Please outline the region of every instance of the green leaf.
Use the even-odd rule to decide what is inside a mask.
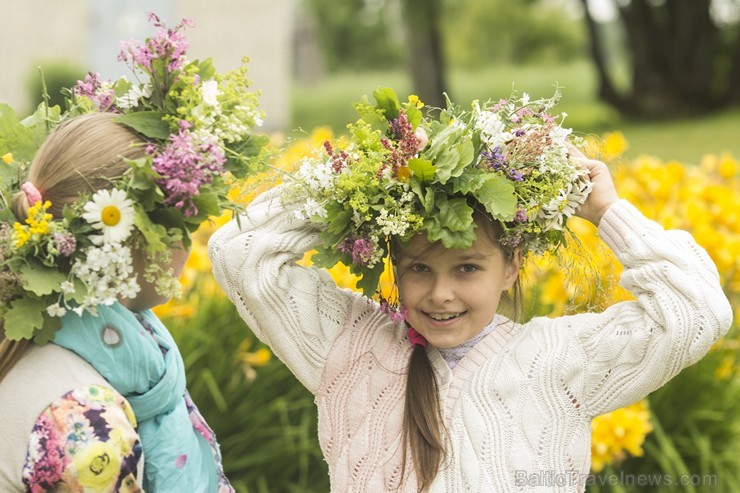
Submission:
[[[165,113],[156,111],[140,111],[125,114],[118,117],[114,120],[133,129],[148,138],[160,140],[166,140],[170,134],[169,124],[163,120]]]
[[[508,180],[502,176],[493,174],[486,174],[484,184],[476,191],[473,194],[477,201],[482,204],[493,218],[504,221],[511,220],[516,212],[517,206],[517,201],[513,184]]]
[[[462,175],[452,182],[453,192],[465,195],[473,193],[480,189],[484,182],[483,172],[476,169],[471,169],[469,172]]]
[[[201,193],[193,198],[193,202],[198,209],[198,216],[217,216],[221,213],[220,206],[220,202],[218,194],[213,192],[207,192],[205,193]]]
[[[20,273],[25,281],[25,290],[32,292],[39,296],[49,295],[53,292],[59,292],[61,283],[67,278],[64,274],[55,269],[52,269],[36,263],[29,263],[20,268]]]
[[[334,266],[341,261],[342,254],[334,249],[332,248],[317,248],[317,252],[312,256],[312,262],[316,267],[330,268]]]
[[[6,313],[4,319],[4,328],[7,339],[12,340],[26,339],[31,338],[35,331],[43,326],[44,320],[44,311],[47,306],[46,300],[32,297],[25,297],[11,302],[10,308]]]
[[[61,318],[57,317],[52,317],[48,315],[44,315],[44,321],[41,329],[36,332],[33,339],[35,343],[43,345],[53,340],[56,332],[61,328],[62,324]]]
[[[460,176],[464,172],[465,168],[469,166],[473,160],[474,156],[474,148],[473,144],[470,140],[466,139],[457,144],[454,149],[457,153],[457,166],[451,171],[451,176]]]
[[[473,209],[469,206],[464,198],[458,198],[448,199],[444,192],[436,195],[436,210],[425,221],[425,226],[428,232],[427,237],[430,242],[440,241],[445,248],[468,248],[475,239],[475,223],[473,219]]]
[[[378,262],[372,269],[363,268],[359,270],[352,269],[353,274],[357,274],[361,273],[361,277],[357,282],[357,288],[361,289],[363,293],[366,297],[372,297],[376,292],[378,288],[380,278],[384,270],[384,265],[382,262]]]
[[[439,220],[442,226],[452,231],[459,232],[467,230],[473,222],[473,216],[472,218],[473,209],[469,206],[464,198],[456,198],[440,200],[441,195],[437,200],[439,211]]]
[[[476,226],[474,222],[469,230],[461,232],[455,232],[441,226],[439,222],[432,219],[425,220],[425,227],[427,230],[427,239],[433,243],[439,241],[445,248],[464,249],[470,247],[476,239],[474,230]]]
[[[153,252],[158,251],[165,251],[168,247],[160,240],[167,234],[167,229],[161,225],[153,223],[147,214],[140,208],[136,207],[134,223],[137,228],[144,236],[148,244],[148,250]]]
[[[434,124],[432,130],[434,136],[427,149],[423,152],[422,156],[432,161],[436,168],[436,179],[441,183],[446,183],[451,177],[460,175],[464,169],[473,160],[473,149],[472,144],[466,134],[465,128],[457,125],[450,125],[443,127]]]
[[[420,109],[413,105],[406,104],[404,110],[408,118],[409,123],[412,125],[412,129],[415,131],[423,119],[423,114]]]
[[[400,104],[396,92],[391,88],[382,88],[380,87],[372,93],[376,101],[376,107],[382,110],[388,120],[391,120],[397,118],[400,108]]]
[[[328,224],[327,228],[327,232],[331,233],[335,235],[341,235],[349,223],[352,218],[353,211],[349,209],[341,209],[332,215],[332,221]]]
[[[9,152],[13,153],[14,159],[18,161],[29,161],[33,156],[37,148],[33,133],[30,129],[22,125],[14,110],[6,104],[0,104],[0,156]]]
[[[413,158],[408,161],[408,166],[414,174],[414,177],[421,182],[430,181],[434,176],[436,168],[430,160],[418,158]]]

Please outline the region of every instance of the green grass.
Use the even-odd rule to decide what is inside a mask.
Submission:
[[[597,85],[593,69],[587,61],[580,61],[566,64],[529,66],[504,65],[473,71],[452,70],[449,77],[450,97],[460,103],[476,99],[507,97],[513,88],[521,92],[527,92],[533,97],[552,96],[556,82],[562,89],[563,97],[558,108],[568,114],[566,124],[577,132],[601,134],[606,131],[622,130],[631,144],[626,157],[635,157],[641,154],[653,155],[666,160],[673,159],[696,164],[703,154],[727,151],[740,158],[740,108],[698,118],[662,121],[633,121],[622,118],[613,109],[595,99]],[[346,124],[357,119],[351,104],[365,95],[370,96],[378,86],[391,86],[402,96],[411,92],[411,84],[408,75],[402,71],[330,74],[318,84],[307,86],[296,83],[293,88],[293,110],[292,127],[308,130],[317,126],[328,125],[337,133],[344,133]]]

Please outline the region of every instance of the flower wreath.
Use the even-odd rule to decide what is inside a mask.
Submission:
[[[503,232],[500,242],[504,245],[538,253],[554,249],[565,242],[568,230],[566,221],[586,199],[591,187],[587,174],[570,155],[570,145],[584,143],[561,125],[565,115],[552,116],[552,110],[559,99],[559,91],[551,98],[531,100],[526,93],[497,101],[473,102],[470,110],[465,111],[450,102],[431,119],[422,112],[423,105],[415,95],[402,104],[392,89],[380,88],[374,92],[375,106],[366,100],[354,106],[362,118],[348,126],[349,138],[336,148],[326,141],[323,155],[306,158],[295,175],[291,195],[301,196],[304,204],[298,214],[324,226],[313,263],[328,269],[340,262],[349,266],[352,273],[361,277],[357,285],[368,298],[376,293],[389,249],[389,238],[394,237],[404,242],[423,230],[430,242],[440,242],[445,248],[468,248],[475,240],[474,207],[481,207],[502,225]]]
[[[145,253],[147,266],[143,276],[162,295],[176,295],[180,287],[171,270],[165,272],[160,266],[170,260],[170,248],[181,241],[188,248],[191,234],[207,217],[220,214],[222,209],[237,209],[227,196],[233,182],[259,169],[259,154],[268,137],[252,133],[262,123],[256,94],[250,91],[245,66],[222,74],[215,72],[211,59],[190,61],[185,57],[189,44],[182,31],[193,23],[186,19],[171,30],[154,14],[148,14],[157,32],[143,42],[123,43],[119,59],[131,67],[139,80],[101,81],[99,75],[90,73],[66,94],[66,111],[43,102],[34,114],[21,121],[7,105],[0,105],[0,124],[7,130],[0,138],[0,181],[0,317],[8,340],[33,339],[40,343],[51,340],[66,311],[95,313],[97,304],[110,305],[120,298],[134,298],[140,289],[132,264],[132,248]],[[126,161],[130,166],[120,178],[111,180],[109,188],[81,194],[77,202],[65,206],[61,217],[53,217],[48,211],[51,205],[23,178],[38,147],[56,125],[72,117],[93,112],[110,112],[118,115],[114,120],[136,131],[147,143],[144,158]],[[11,195],[22,189],[31,203],[27,219],[20,221],[9,208]]]

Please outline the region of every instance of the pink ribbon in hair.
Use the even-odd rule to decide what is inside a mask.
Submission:
[[[22,184],[21,189],[26,195],[28,199],[29,204],[33,205],[38,202],[42,202],[42,196],[38,189],[30,182],[28,181]]]
[[[422,335],[412,327],[409,327],[408,332],[409,340],[412,346],[419,345],[423,347],[426,347],[428,343],[424,336]]]

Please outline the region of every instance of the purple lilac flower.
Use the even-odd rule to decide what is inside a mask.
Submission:
[[[90,72],[86,75],[84,80],[78,80],[73,89],[74,94],[78,97],[88,97],[96,106],[99,111],[118,112],[114,104],[115,98],[115,92],[112,87],[104,89],[100,78],[100,74]]]
[[[519,129],[515,131],[515,136],[519,137],[525,135],[526,133],[527,132],[523,129]]]
[[[481,152],[481,156],[482,155],[488,167],[489,168],[495,171],[499,171],[503,169],[507,164],[504,156],[499,145],[490,150],[485,150]]]
[[[58,249],[63,256],[68,257],[72,255],[75,252],[77,244],[76,243],[76,238],[70,233],[56,232],[53,237]]]
[[[528,218],[526,210],[522,208],[519,208],[516,213],[514,219],[515,222],[519,223],[523,223],[528,221]]]
[[[173,29],[167,29],[165,25],[156,14],[150,13],[148,19],[158,30],[152,38],[148,38],[144,44],[134,41],[121,43],[122,50],[118,56],[118,60],[126,63],[134,67],[138,66],[148,72],[152,72],[152,60],[159,59],[167,61],[167,67],[170,72],[178,71],[185,61],[184,56],[189,46],[189,42],[181,31],[195,23],[189,19],[184,19]]]
[[[189,131],[190,124],[181,120],[179,133],[170,135],[170,143],[157,155],[153,159],[153,168],[162,178],[156,182],[163,189],[165,196],[165,205],[181,209],[187,218],[198,214],[198,210],[192,199],[197,196],[201,187],[212,182],[215,175],[219,174],[224,171],[223,165],[226,160],[222,150],[213,139],[200,139]]]
[[[358,265],[367,265],[371,258],[374,250],[373,243],[368,239],[363,237],[357,238],[347,237],[336,247],[340,252],[351,254],[352,262]]]

